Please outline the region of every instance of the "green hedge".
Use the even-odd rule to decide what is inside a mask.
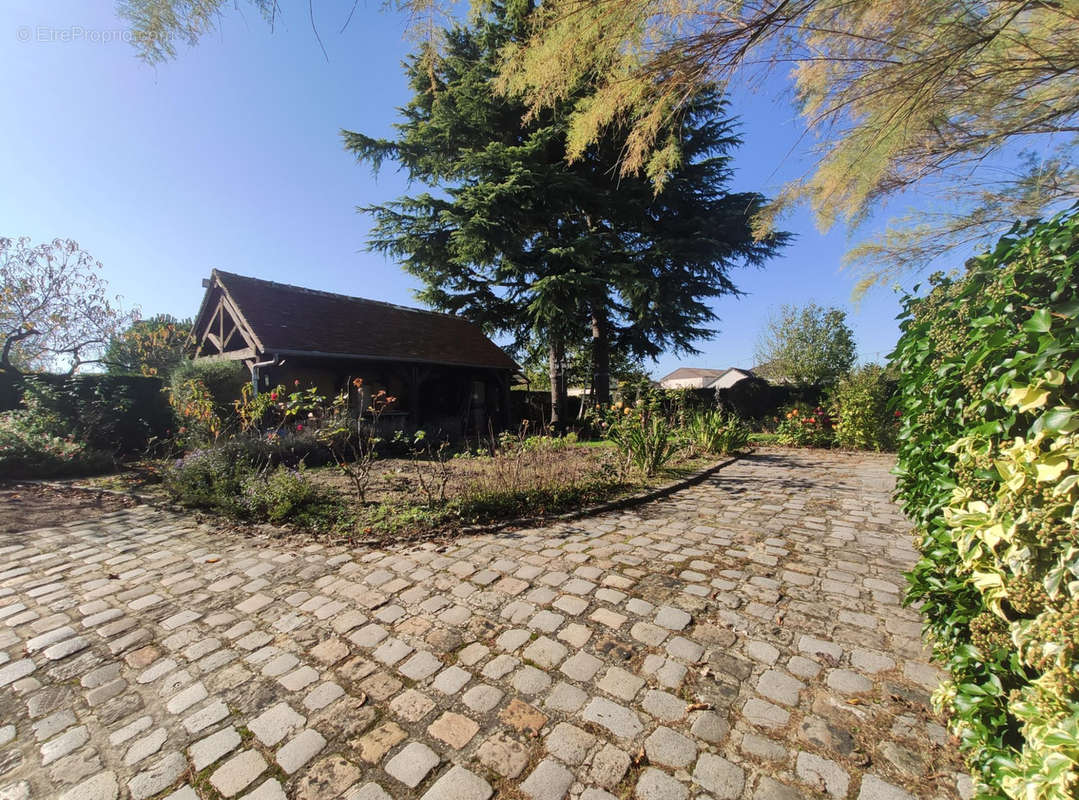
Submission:
[[[910,601],[921,603],[934,652],[952,674],[934,698],[949,713],[982,796],[1061,800],[1079,797],[1079,473],[1079,296],[1076,267],[1079,256],[1079,216],[1074,211],[1047,221],[1018,226],[991,251],[970,261],[962,277],[933,276],[929,293],[905,298],[900,342],[892,356],[899,378],[901,422],[897,495],[918,528],[922,558],[910,575]]]
[[[17,375],[0,372],[0,412],[24,408],[23,397],[27,389],[34,391],[35,386],[43,387],[43,391],[37,393],[39,401],[82,441],[92,448],[122,456],[139,455],[154,443],[167,439],[176,423],[160,378],[90,373],[73,375],[35,374]]]

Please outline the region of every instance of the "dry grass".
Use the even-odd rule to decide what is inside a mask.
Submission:
[[[590,482],[602,478],[612,478],[616,472],[614,448],[579,445],[556,450],[518,451],[491,456],[459,456],[440,461],[435,458],[387,458],[376,461],[372,468],[368,497],[371,502],[392,504],[441,502],[480,492],[504,491],[523,491]],[[307,471],[313,480],[347,494],[350,490],[349,480],[331,465]],[[445,477],[445,496],[441,497],[440,487]]]

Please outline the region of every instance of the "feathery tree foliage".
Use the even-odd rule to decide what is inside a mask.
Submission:
[[[391,141],[345,131],[346,146],[377,169],[387,159],[397,162],[412,179],[437,189],[366,209],[377,219],[371,246],[401,259],[404,268],[425,282],[421,300],[442,309],[461,313],[494,333],[511,335],[519,349],[536,339],[547,343],[553,373],[564,360],[566,346],[591,336],[594,397],[604,403],[609,397],[611,348],[634,358],[655,357],[666,350],[691,354],[694,342],[713,333],[710,299],[738,292],[727,274],[735,265],[763,263],[787,239],[783,233],[755,241],[750,220],[764,202],[756,193],[728,193],[729,151],[739,143],[718,91],[706,87],[695,99],[677,135],[685,158],[672,168],[659,194],[644,177],[617,175],[621,139],[615,134],[594,143],[572,166],[564,160],[567,133],[566,108],[552,108],[530,116],[522,103],[491,92],[501,47],[525,34],[532,6],[525,0],[514,0],[506,5],[494,5],[470,26],[447,30],[445,51],[435,60],[424,49],[407,65],[413,96]],[[564,384],[553,375],[552,387]]]
[[[766,230],[777,214],[796,201],[808,200],[823,228],[842,217],[856,225],[885,198],[919,183],[941,197],[939,206],[896,221],[883,236],[853,249],[847,258],[867,267],[865,286],[925,265],[951,247],[997,235],[1013,221],[1073,201],[1079,189],[1079,170],[1072,158],[1079,129],[1079,5],[1028,0],[900,0],[893,2],[830,0],[550,0],[541,5],[530,41],[507,46],[503,86],[526,95],[533,109],[556,105],[575,94],[582,76],[600,76],[592,92],[578,101],[570,124],[569,157],[576,158],[612,125],[629,125],[623,174],[644,170],[658,182],[679,156],[678,144],[667,132],[700,85],[750,77],[764,70],[792,64],[796,93],[806,124],[821,142],[813,170],[788,186],[759,223]]]
[[[815,163],[760,216],[758,230],[768,230],[782,211],[797,201],[809,201],[823,228],[842,218],[856,224],[888,198],[916,185],[936,203],[894,220],[886,232],[853,248],[847,258],[866,272],[858,291],[923,267],[955,247],[989,241],[1019,219],[1069,205],[1079,193],[1079,170],[1074,159],[1079,123],[1079,5],[1037,0],[857,0],[545,0],[533,17],[528,38],[506,44],[501,85],[506,92],[524,94],[533,113],[575,101],[569,117],[568,153],[572,160],[616,129],[624,133],[623,175],[646,173],[659,185],[683,156],[673,132],[703,85],[752,80],[771,70],[793,65],[795,92],[807,125],[820,144]],[[174,57],[176,40],[193,43],[213,25],[226,0],[121,0],[121,12],[131,21],[140,55],[152,63]],[[444,0],[401,0],[412,13],[446,9]],[[271,20],[281,11],[276,0],[248,0]]]
[[[204,34],[213,31],[222,12],[229,5],[228,0],[118,0],[118,13],[131,24],[132,39],[141,59],[150,64],[158,64],[177,57],[176,47],[178,42],[194,46]],[[251,5],[272,25],[278,10],[277,0],[250,0]]]

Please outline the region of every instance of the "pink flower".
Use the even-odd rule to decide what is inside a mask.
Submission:
[[[302,431],[304,427],[302,424],[298,424],[296,427],[297,432],[301,432]]]

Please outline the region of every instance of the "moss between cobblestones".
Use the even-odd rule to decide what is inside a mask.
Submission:
[[[647,759],[642,748],[636,755],[631,755],[630,760],[630,764],[625,775],[620,783],[613,788],[610,792],[621,800],[631,800],[634,790],[642,772],[647,765]]]
[[[217,761],[197,773],[191,768],[180,781],[189,783],[199,797],[205,800],[218,800],[221,796],[209,781],[210,775],[221,765]],[[163,792],[160,796],[164,797],[176,789],[176,785]]]

